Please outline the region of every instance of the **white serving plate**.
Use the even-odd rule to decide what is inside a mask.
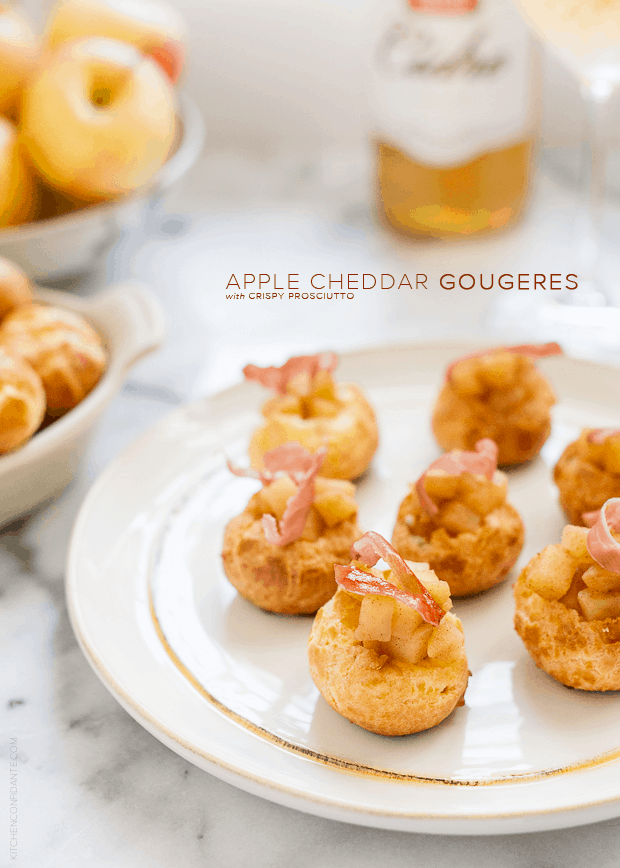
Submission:
[[[365,732],[337,715],[318,694],[307,672],[305,646],[312,619],[268,615],[238,597],[223,575],[220,560],[221,537],[227,520],[242,510],[258,483],[233,477],[224,467],[224,452],[242,463],[264,394],[256,385],[242,384],[174,412],[120,456],[93,486],[76,521],[68,558],[67,593],[73,627],[87,658],[104,683],[129,713],[158,739],[201,768],[252,793],[310,813],[365,825],[427,833],[490,834],[543,830],[587,823],[620,815],[620,694],[589,694],[565,688],[535,667],[513,630],[511,580],[485,594],[454,604],[464,624],[471,676],[465,706],[429,732],[394,740]],[[358,489],[361,526],[390,536],[398,505],[413,480],[438,453],[429,429],[429,413],[447,362],[475,348],[469,343],[438,343],[363,351],[343,356],[337,377],[362,383],[376,408],[381,432],[380,450]],[[539,459],[510,472],[510,498],[525,518],[526,542],[518,567],[548,543],[557,541],[564,523],[549,472],[563,448],[585,425],[620,427],[620,400],[615,369],[563,357],[541,361],[559,395],[552,435]]]

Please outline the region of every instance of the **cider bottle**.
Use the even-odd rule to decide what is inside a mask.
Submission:
[[[388,226],[409,237],[460,238],[501,229],[519,217],[528,193],[536,119],[533,43],[529,31],[510,0],[403,0],[379,41],[373,67],[378,200],[380,214]]]

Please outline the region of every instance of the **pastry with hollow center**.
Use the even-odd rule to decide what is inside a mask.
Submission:
[[[31,366],[26,361],[11,356],[0,347],[0,453],[5,453],[13,450],[24,444],[37,431],[45,415],[45,393],[41,379]]]
[[[54,417],[60,416],[77,405],[97,383],[106,365],[106,358],[100,337],[84,318],[77,314],[60,308],[39,304],[18,307],[5,317],[0,326],[0,343],[11,355],[18,356],[28,361],[41,377],[45,389],[48,415]]]
[[[363,728],[382,735],[406,735],[428,729],[445,719],[457,706],[462,705],[469,674],[461,624],[449,611],[452,605],[448,587],[424,564],[406,563],[382,536],[369,532],[351,547],[355,560],[351,566],[336,565],[335,570],[338,590],[332,599],[317,613],[309,639],[308,652],[311,676],[323,697],[339,714]],[[372,568],[381,557],[391,568],[383,572]]]
[[[354,384],[335,383],[332,374],[337,364],[337,356],[333,353],[322,353],[312,356],[292,357],[281,367],[260,368],[249,364],[243,369],[246,379],[257,382],[277,393],[261,407],[265,422],[253,435],[249,450],[252,467],[259,469],[263,467],[263,457],[266,452],[288,442],[298,442],[313,453],[327,445],[327,454],[320,471],[321,476],[344,479],[356,479],[367,469],[378,445],[378,430],[373,410],[359,387]]]
[[[263,488],[253,495],[244,511],[230,522],[225,531],[222,556],[225,575],[242,596],[263,609],[283,614],[312,614],[332,596],[336,589],[334,563],[347,558],[352,543],[363,534],[357,524],[357,505],[354,500],[355,486],[347,481],[317,477],[326,449],[312,455],[297,443],[288,443],[266,453],[264,457],[265,470],[259,471],[243,471],[228,465],[233,473],[255,477],[263,483]]]
[[[584,429],[579,438],[568,445],[562,454],[554,469],[554,480],[559,490],[561,505],[566,513],[570,523],[574,525],[587,525],[588,521],[583,515],[599,510],[605,501],[610,498],[620,496],[620,429]]]
[[[537,369],[533,360],[546,356],[561,354],[561,349],[556,343],[541,346],[527,345],[495,348],[471,354],[454,362],[448,367],[444,384],[440,392],[433,412],[432,429],[439,444],[446,450],[457,449],[472,450],[479,439],[491,438],[498,444],[498,465],[510,465],[524,462],[536,456],[551,432],[550,410],[556,399],[547,380]]]
[[[620,498],[612,498],[603,505],[591,529],[569,525],[564,528],[561,543],[548,546],[531,560],[521,574],[514,588],[516,605],[515,628],[536,664],[560,682],[570,687],[591,691],[620,690],[620,542]]]
[[[452,596],[471,595],[490,588],[502,581],[517,560],[524,542],[523,522],[515,508],[506,502],[507,479],[505,474],[497,470],[497,447],[493,440],[483,439],[477,443],[475,452],[454,450],[435,460],[418,480],[400,505],[391,543],[404,558],[419,562],[427,562],[440,579],[448,583]]]

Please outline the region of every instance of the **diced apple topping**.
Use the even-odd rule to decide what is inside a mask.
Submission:
[[[326,370],[319,370],[313,377],[308,369],[297,373],[288,380],[285,387],[286,391],[276,399],[274,406],[280,412],[298,413],[302,418],[310,418],[321,416],[332,418],[338,415],[343,405],[338,398],[334,381],[331,373]]]
[[[475,397],[479,395],[484,391],[484,387],[479,377],[480,367],[480,360],[476,358],[474,359],[465,359],[455,364],[451,372],[450,380],[453,388],[457,393],[463,397]]]
[[[337,400],[336,389],[332,374],[326,370],[319,370],[314,377],[312,385],[312,392],[314,397],[333,402]]]
[[[480,396],[490,389],[506,392],[510,391],[531,365],[530,361],[514,353],[503,351],[496,351],[488,354],[464,359],[455,365],[451,372],[451,382],[457,393],[465,397],[473,397]]]
[[[329,494],[322,494],[315,499],[314,505],[328,527],[332,527],[353,516],[357,513],[357,505],[353,499],[336,492]]]
[[[418,579],[426,588],[437,604],[447,611],[452,607],[452,602],[450,596],[450,587],[448,583],[439,579],[434,571],[429,569],[428,564],[420,564],[407,561]]]
[[[562,535],[562,547],[574,558],[578,561],[586,560],[593,562],[587,550],[586,542],[588,533],[588,528],[571,525],[567,525],[563,530]]]
[[[450,659],[463,646],[463,636],[453,616],[444,616],[437,629],[425,622],[419,612],[395,599],[371,594],[362,597],[358,625],[354,635],[357,640],[363,642],[365,647],[412,664],[418,663],[426,657],[430,641],[434,642],[434,659],[441,660]],[[425,564],[407,562],[438,605],[442,606],[446,612],[451,606],[449,583],[439,580],[434,572]],[[386,581],[396,584],[392,573],[388,570],[385,574]]]
[[[478,375],[483,384],[494,389],[502,390],[511,388],[523,370],[523,357],[513,353],[505,352],[497,352],[490,355],[482,356],[479,360],[479,368]]]
[[[363,641],[367,640],[388,641],[392,633],[392,621],[397,603],[393,598],[376,595],[367,595],[362,598],[358,625],[354,635],[356,639]]]
[[[458,476],[448,473],[444,470],[432,468],[426,473],[424,481],[424,488],[431,499],[435,502],[454,499],[460,494],[462,478]]]
[[[391,638],[406,639],[410,637],[425,623],[421,615],[415,610],[410,607],[402,605],[396,605],[394,618],[392,622],[392,631]]]
[[[434,631],[440,628],[434,628],[428,624],[424,623],[407,637],[398,637],[394,636],[382,647],[386,653],[395,658],[411,664],[417,664],[427,656],[427,652],[429,640]]]
[[[230,471],[237,476],[259,479],[265,487],[250,500],[249,510],[256,518],[260,517],[266,541],[277,546],[285,546],[299,539],[314,541],[321,535],[324,524],[319,512],[313,507],[316,477],[328,450],[324,445],[312,454],[299,443],[291,441],[267,451],[263,454],[264,470],[245,469],[236,466],[228,459],[227,464]]]
[[[578,563],[572,555],[563,548],[561,544],[549,545],[533,558],[526,568],[526,579],[529,586],[547,600],[558,600],[566,594],[570,588]]]
[[[518,403],[528,397],[534,377],[535,368],[534,359],[561,354],[562,350],[556,342],[540,345],[523,345],[497,348],[474,353],[457,360],[448,367],[445,377],[457,393],[466,398],[487,395],[490,389],[501,398],[504,404]]]
[[[419,571],[430,571],[430,565],[426,562],[415,562],[407,559],[405,562],[416,575],[416,577]],[[392,581],[396,581],[393,578]]]
[[[291,377],[286,384],[286,393],[296,396],[305,397],[310,395],[312,390],[312,381],[308,370],[303,370]]]
[[[480,519],[479,515],[459,501],[450,501],[441,506],[438,513],[435,518],[436,522],[450,533],[458,534],[468,532],[476,532],[480,526]]]
[[[440,580],[432,573],[433,578],[427,582],[424,576],[421,576],[420,579],[427,589],[437,604],[446,612],[452,608],[453,604],[450,595],[450,587],[448,583]]]
[[[465,359],[452,369],[450,380],[457,393],[466,399],[471,398],[490,400],[497,407],[516,407],[531,397],[535,379],[535,366],[532,359],[514,352],[499,351],[470,359]]]
[[[353,484],[347,481],[318,477],[315,482],[315,493],[314,506],[327,526],[331,528],[357,514],[357,505],[354,498],[355,488]]]
[[[474,451],[453,450],[436,459],[418,479],[414,487],[420,507],[439,524],[452,533],[475,530],[479,525],[477,518],[484,516],[496,506],[504,502],[506,490],[506,481],[503,475],[497,475],[498,444],[488,438],[482,438],[476,442]]]
[[[464,644],[464,636],[455,618],[451,615],[447,615],[442,620],[438,627],[434,629],[428,643],[428,647],[427,654],[430,659],[445,661],[452,659],[460,653]]]
[[[584,615],[587,620],[601,620],[607,618],[614,618],[620,616],[620,595],[617,591],[610,593],[598,593],[588,588],[586,588],[578,592],[578,600]]]
[[[340,403],[334,400],[313,396],[305,401],[305,418],[311,418],[321,416],[329,418],[335,417],[340,411],[341,407]]]
[[[300,539],[307,541],[314,542],[320,537],[323,531],[323,522],[321,517],[312,505],[307,516],[303,531],[301,535]]]
[[[260,501],[264,512],[272,515],[279,521],[281,521],[285,511],[288,500],[296,493],[297,487],[292,479],[288,476],[281,476],[265,487],[260,492]]]
[[[349,593],[374,594],[389,597],[419,612],[427,623],[434,626],[438,625],[446,613],[435,601],[424,585],[419,581],[405,561],[384,537],[373,531],[368,531],[352,545],[351,552],[353,556],[357,555],[358,561],[348,567],[337,564],[333,565],[337,585]],[[398,580],[398,585],[388,581],[385,572],[382,576],[378,570],[370,570],[380,559],[384,560]],[[408,589],[404,590],[405,584]]]
[[[287,394],[287,395],[272,399],[266,403],[273,406],[278,412],[296,414],[301,414],[301,400],[299,396]],[[266,409],[266,415],[269,415],[269,411]]]
[[[315,489],[317,496],[326,493],[332,493],[337,492],[343,496],[353,497],[355,493],[355,484],[347,480],[337,479],[318,476],[315,481]]]
[[[354,499],[354,485],[346,481],[325,479],[319,477],[315,481],[316,500],[309,509],[305,524],[300,538],[309,541],[314,541],[319,538],[326,524],[330,528],[357,513],[357,505]],[[265,513],[272,515],[281,522],[289,501],[298,492],[298,487],[289,475],[278,476],[273,482],[264,486],[258,495],[260,509]]]
[[[457,451],[447,453],[431,465],[415,484],[415,488],[420,506],[427,514],[431,515],[436,523],[450,534],[475,533],[481,527],[481,521],[505,503],[507,491],[507,478],[504,473],[494,470],[497,448],[492,440],[482,440],[477,443],[475,452]]]
[[[586,570],[582,577],[584,582],[590,590],[596,593],[608,593],[613,591],[617,592],[620,588],[620,573],[607,570],[596,564]]]
[[[495,471],[492,481],[479,474],[465,474],[462,478],[462,492],[459,499],[464,505],[481,517],[485,517],[489,513],[505,503],[507,492],[507,475],[500,471]]]

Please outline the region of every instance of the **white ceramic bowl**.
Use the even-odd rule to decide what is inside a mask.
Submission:
[[[205,133],[202,117],[194,102],[183,94],[179,99],[181,128],[178,146],[150,184],[133,195],[118,201],[94,206],[49,219],[0,230],[0,254],[20,265],[32,279],[44,285],[52,282],[74,280],[86,274],[102,261],[119,239],[124,226],[141,222],[146,208],[171,188],[194,164],[202,151]]]
[[[87,448],[97,421],[123,383],[128,369],[139,359],[159,346],[164,337],[164,317],[152,293],[145,287],[137,283],[125,282],[111,287],[91,298],[82,298],[59,291],[42,289],[37,292],[37,299],[82,314],[102,337],[108,356],[108,365],[99,383],[73,410],[40,432],[15,452],[0,456],[0,526],[31,511],[34,507],[61,491],[71,481]]]

